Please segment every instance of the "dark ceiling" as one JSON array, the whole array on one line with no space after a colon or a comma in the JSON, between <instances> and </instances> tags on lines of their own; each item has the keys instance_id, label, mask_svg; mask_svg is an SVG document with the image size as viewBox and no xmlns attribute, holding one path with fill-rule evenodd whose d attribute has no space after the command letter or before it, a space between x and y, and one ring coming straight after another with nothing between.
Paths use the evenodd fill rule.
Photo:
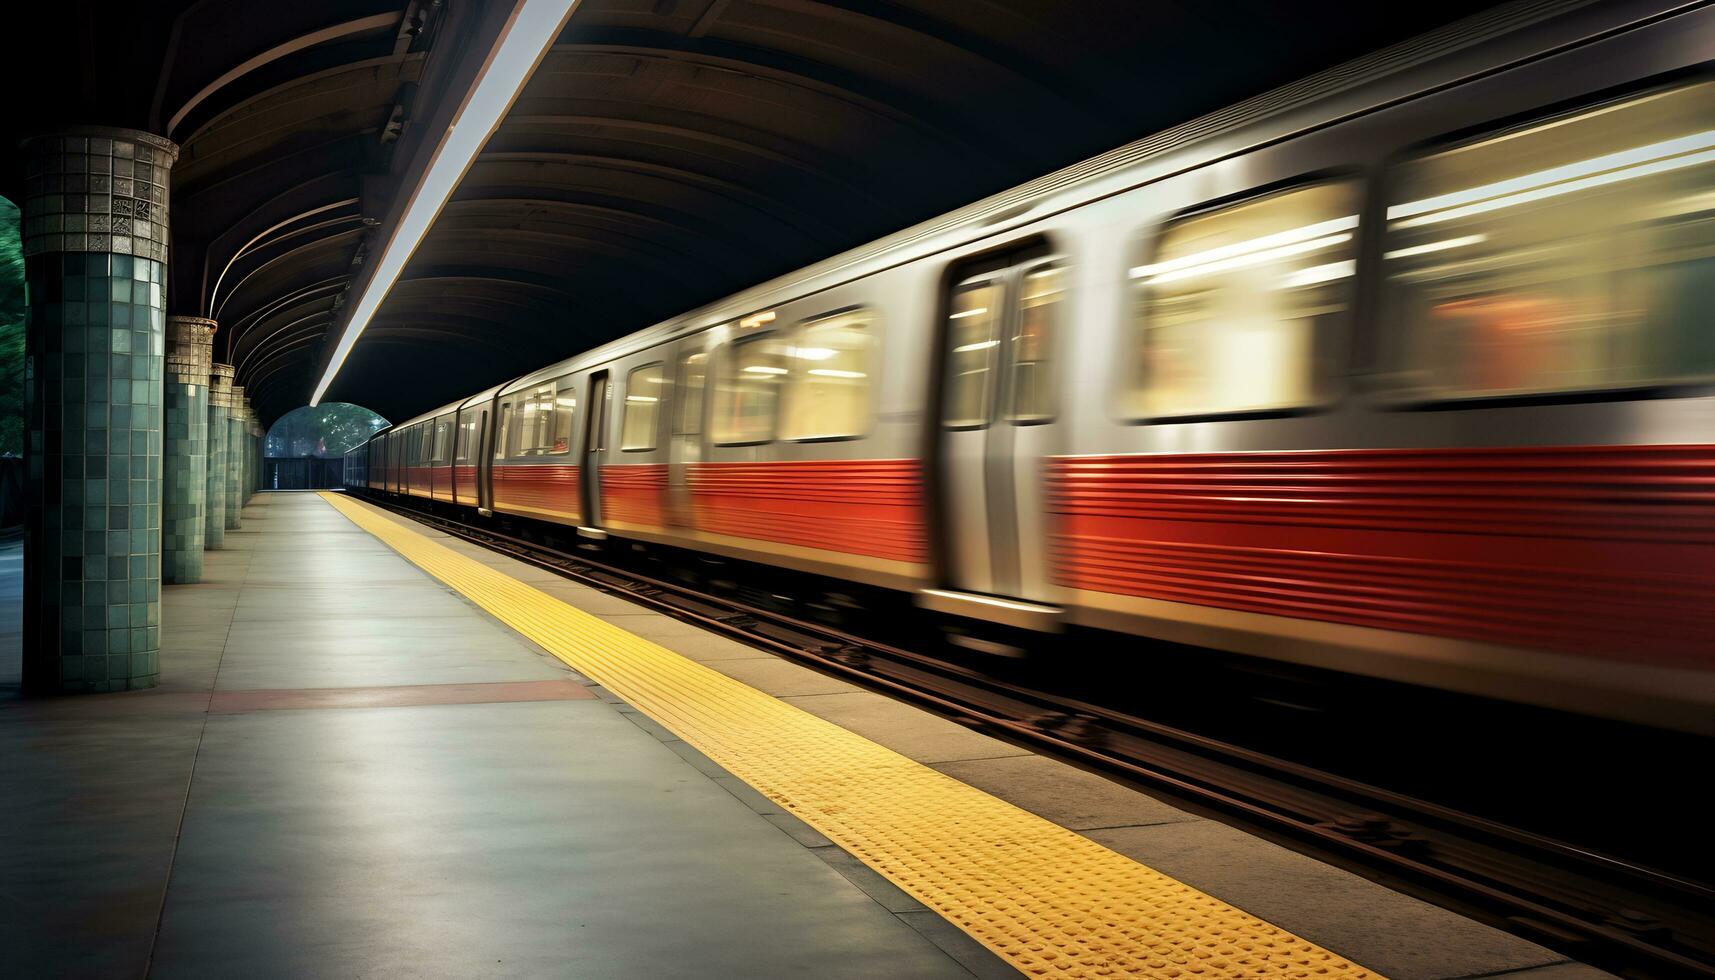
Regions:
<instances>
[{"instance_id":1,"label":"dark ceiling","mask_svg":"<svg viewBox=\"0 0 1715 980\"><path fill-rule=\"evenodd\" d=\"M329 394L398 419L1144 135L1491 5L1458 0L1432 5L1175 0L584 0L373 321ZM325 342L400 188L422 163L513 4L472 0L203 0L197 3L32 2L15 31L9 83L18 135L72 122L123 125L163 133L183 147L173 178L169 311L218 319L217 358L232 360L266 421L306 402L326 358ZM0 193L22 200L18 162L7 157Z\"/></svg>"}]
</instances>

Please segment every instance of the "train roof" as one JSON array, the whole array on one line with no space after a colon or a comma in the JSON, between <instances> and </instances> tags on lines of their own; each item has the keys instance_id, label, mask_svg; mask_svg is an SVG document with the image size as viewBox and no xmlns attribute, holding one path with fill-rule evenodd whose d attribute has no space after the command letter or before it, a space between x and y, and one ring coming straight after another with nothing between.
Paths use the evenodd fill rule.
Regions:
<instances>
[{"instance_id":1,"label":"train roof","mask_svg":"<svg viewBox=\"0 0 1715 980\"><path fill-rule=\"evenodd\" d=\"M1596 0L1522 0L1479 14L1133 142L619 338L399 424L398 429L452 411L477 400L511 392L762 311L933 254L987 237L1016 231L1058 213L1385 106L1457 80L1622 27L1667 5L1660 3L1597 4ZM1520 37L1520 28L1540 24L1555 36Z\"/></svg>"}]
</instances>

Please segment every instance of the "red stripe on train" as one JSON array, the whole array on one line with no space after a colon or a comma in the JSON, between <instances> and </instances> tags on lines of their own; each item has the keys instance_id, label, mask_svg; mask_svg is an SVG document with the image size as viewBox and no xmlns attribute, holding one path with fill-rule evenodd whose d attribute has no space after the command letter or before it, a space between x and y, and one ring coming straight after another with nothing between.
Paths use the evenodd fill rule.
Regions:
<instances>
[{"instance_id":1,"label":"red stripe on train","mask_svg":"<svg viewBox=\"0 0 1715 980\"><path fill-rule=\"evenodd\" d=\"M924 563L929 559L923 520L923 474L920 460L873 460L690 464L687 472L698 529L708 532L910 563Z\"/></svg>"},{"instance_id":2,"label":"red stripe on train","mask_svg":"<svg viewBox=\"0 0 1715 980\"><path fill-rule=\"evenodd\" d=\"M664 508L665 495L668 483L668 467L664 464L603 465L600 472L601 514L602 522L613 522L647 528L664 528L668 523Z\"/></svg>"},{"instance_id":3,"label":"red stripe on train","mask_svg":"<svg viewBox=\"0 0 1715 980\"><path fill-rule=\"evenodd\" d=\"M457 500L465 504L476 504L478 496L477 475L477 467L473 464L458 464L453 467L453 486Z\"/></svg>"},{"instance_id":4,"label":"red stripe on train","mask_svg":"<svg viewBox=\"0 0 1715 980\"><path fill-rule=\"evenodd\" d=\"M1333 451L1056 458L1049 467L1049 500L1055 519L1055 578L1073 588L1512 645L1688 665L1715 658L1715 490L1715 446L1636 446L1606 447Z\"/></svg>"},{"instance_id":5,"label":"red stripe on train","mask_svg":"<svg viewBox=\"0 0 1715 980\"><path fill-rule=\"evenodd\" d=\"M550 512L571 519L579 519L580 503L580 468L574 464L493 465L491 474L494 509L499 510L527 508L535 512Z\"/></svg>"}]
</instances>

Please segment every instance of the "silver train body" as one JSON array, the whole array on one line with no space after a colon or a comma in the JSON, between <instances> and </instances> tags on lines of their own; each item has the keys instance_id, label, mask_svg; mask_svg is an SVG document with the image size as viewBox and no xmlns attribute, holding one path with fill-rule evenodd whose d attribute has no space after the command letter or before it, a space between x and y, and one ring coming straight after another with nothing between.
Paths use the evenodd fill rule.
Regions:
<instances>
[{"instance_id":1,"label":"silver train body","mask_svg":"<svg viewBox=\"0 0 1715 980\"><path fill-rule=\"evenodd\" d=\"M1509 7L1117 150L397 425L348 459L352 486L573 525L580 534L660 543L901 590L946 615L1044 633L1080 625L1702 732L1715 731L1715 320L1715 11L1700 4L1614 2Z\"/></svg>"}]
</instances>

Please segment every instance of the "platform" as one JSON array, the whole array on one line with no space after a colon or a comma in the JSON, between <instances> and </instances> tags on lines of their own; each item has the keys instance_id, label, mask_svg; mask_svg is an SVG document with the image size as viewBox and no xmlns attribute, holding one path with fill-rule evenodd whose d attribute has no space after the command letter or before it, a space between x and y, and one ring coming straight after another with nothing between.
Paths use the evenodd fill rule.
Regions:
<instances>
[{"instance_id":1,"label":"platform","mask_svg":"<svg viewBox=\"0 0 1715 980\"><path fill-rule=\"evenodd\" d=\"M985 976L1174 974L1173 948L1211 951L1182 966L1208 977L1236 973L1220 945L1252 942L1284 953L1246 974L1577 980L1604 975L1557 954L903 704L348 500L263 493L209 564L208 582L165 592L162 687L146 692L0 704L0 976L714 976ZM0 686L16 682L16 542L0 544L0 589L6 589ZM1089 937L1107 928L1159 951L1087 969ZM945 858L990 831L1033 843L997 873L982 853ZM1068 847L1097 872L1069 873L1047 865ZM1155 902L1143 920L1112 926L1139 898ZM902 826L915 835L904 865L894 837ZM804 738L796 745L766 726L785 724ZM1083 904L1060 905L1068 880Z\"/></svg>"}]
</instances>

